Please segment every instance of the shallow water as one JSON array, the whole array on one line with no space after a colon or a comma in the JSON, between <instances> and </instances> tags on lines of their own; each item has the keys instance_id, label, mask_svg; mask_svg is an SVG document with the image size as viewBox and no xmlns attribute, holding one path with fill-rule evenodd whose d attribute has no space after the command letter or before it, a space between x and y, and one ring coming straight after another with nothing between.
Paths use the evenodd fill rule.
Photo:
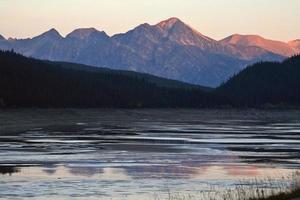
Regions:
<instances>
[{"instance_id":1,"label":"shallow water","mask_svg":"<svg viewBox=\"0 0 300 200\"><path fill-rule=\"evenodd\" d=\"M124 199L154 199L158 196L163 198L170 192L188 194L206 190L219 190L233 187L239 183L249 184L255 178L262 179L266 177L274 179L279 179L299 169L300 165L300 111L214 110L98 110L94 109L80 110L67 109L63 110L6 110L0 111L0 199Z\"/></svg>"}]
</instances>

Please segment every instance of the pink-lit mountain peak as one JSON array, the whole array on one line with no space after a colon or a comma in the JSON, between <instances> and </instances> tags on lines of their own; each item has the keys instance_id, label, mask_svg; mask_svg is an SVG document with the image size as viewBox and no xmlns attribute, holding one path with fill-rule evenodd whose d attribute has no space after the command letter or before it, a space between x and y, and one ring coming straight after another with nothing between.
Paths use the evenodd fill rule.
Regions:
<instances>
[{"instance_id":1,"label":"pink-lit mountain peak","mask_svg":"<svg viewBox=\"0 0 300 200\"><path fill-rule=\"evenodd\" d=\"M173 17L171 18L170 18L166 20L159 22L156 26L161 28L162 29L166 29L164 30L172 28L176 23L184 24L179 18Z\"/></svg>"},{"instance_id":2,"label":"pink-lit mountain peak","mask_svg":"<svg viewBox=\"0 0 300 200\"><path fill-rule=\"evenodd\" d=\"M175 17L173 17L159 23L154 26L155 27L160 30L165 34L165 36L172 40L176 40L178 43L186 45L206 46L206 45L202 43L213 43L216 41L202 34L195 29L185 23L179 19Z\"/></svg>"},{"instance_id":3,"label":"pink-lit mountain peak","mask_svg":"<svg viewBox=\"0 0 300 200\"><path fill-rule=\"evenodd\" d=\"M235 34L228 37L221 41L236 45L245 46L253 45L257 45L262 44L266 42L270 41L272 40L268 40L258 35L245 35Z\"/></svg>"},{"instance_id":4,"label":"pink-lit mountain peak","mask_svg":"<svg viewBox=\"0 0 300 200\"><path fill-rule=\"evenodd\" d=\"M287 43L279 41L266 39L258 35L246 35L234 34L220 41L222 43L226 45L234 45L240 47L259 47L279 55L288 56L292 55L296 53L294 49L290 47L291 46Z\"/></svg>"},{"instance_id":5,"label":"pink-lit mountain peak","mask_svg":"<svg viewBox=\"0 0 300 200\"><path fill-rule=\"evenodd\" d=\"M199 32L195 29L190 26L179 19L180 18L173 17L166 20L162 21L155 25L155 27L157 27L163 30L168 31L172 29L176 28L176 31L180 30L182 31L186 31L193 32L193 33L201 36L205 36Z\"/></svg>"},{"instance_id":6,"label":"pink-lit mountain peak","mask_svg":"<svg viewBox=\"0 0 300 200\"><path fill-rule=\"evenodd\" d=\"M288 42L289 46L290 46L296 50L299 55L300 51L300 39L296 40L295 40Z\"/></svg>"}]
</instances>

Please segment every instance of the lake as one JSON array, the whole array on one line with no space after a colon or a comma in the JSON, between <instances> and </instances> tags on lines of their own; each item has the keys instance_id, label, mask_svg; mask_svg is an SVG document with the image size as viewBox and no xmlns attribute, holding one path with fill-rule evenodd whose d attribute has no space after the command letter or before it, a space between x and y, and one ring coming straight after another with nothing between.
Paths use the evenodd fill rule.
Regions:
<instances>
[{"instance_id":1,"label":"lake","mask_svg":"<svg viewBox=\"0 0 300 200\"><path fill-rule=\"evenodd\" d=\"M0 199L37 199L41 200L74 199L121 199L140 200L165 199L169 193L190 194L206 191L221 190L231 188L238 184L251 185L254 179L264 180L265 179L278 180L300 169L300 111L294 110L263 111L255 110L199 110L171 109L153 110L149 109L133 110L99 109L17 109L0 111Z\"/></svg>"}]
</instances>

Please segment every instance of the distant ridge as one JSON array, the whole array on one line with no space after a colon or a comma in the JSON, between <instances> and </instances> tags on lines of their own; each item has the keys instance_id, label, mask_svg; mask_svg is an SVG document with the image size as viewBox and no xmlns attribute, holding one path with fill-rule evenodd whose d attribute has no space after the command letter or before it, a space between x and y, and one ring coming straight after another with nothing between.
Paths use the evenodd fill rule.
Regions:
<instances>
[{"instance_id":1,"label":"distant ridge","mask_svg":"<svg viewBox=\"0 0 300 200\"><path fill-rule=\"evenodd\" d=\"M64 38L60 35L60 34L56 29L53 28L49 30L40 35L33 38L31 39L44 38L50 38L48 37L60 39Z\"/></svg>"},{"instance_id":2,"label":"distant ridge","mask_svg":"<svg viewBox=\"0 0 300 200\"><path fill-rule=\"evenodd\" d=\"M105 37L109 38L109 37L106 33L102 31L98 31L97 29L93 28L80 28L82 29L77 29L67 35L66 38L81 39L87 39L93 35L101 35Z\"/></svg>"},{"instance_id":3,"label":"distant ridge","mask_svg":"<svg viewBox=\"0 0 300 200\"><path fill-rule=\"evenodd\" d=\"M244 35L234 34L220 41L222 43L226 45L231 44L231 45L235 45L242 48L253 46L262 48L268 51L284 56L291 56L296 54L300 52L299 51L293 48L290 43L286 43L284 42L266 39L260 36L256 35Z\"/></svg>"},{"instance_id":4,"label":"distant ridge","mask_svg":"<svg viewBox=\"0 0 300 200\"><path fill-rule=\"evenodd\" d=\"M300 39L297 40L292 41L291 40L288 44L296 50L294 51L300 52Z\"/></svg>"}]
</instances>

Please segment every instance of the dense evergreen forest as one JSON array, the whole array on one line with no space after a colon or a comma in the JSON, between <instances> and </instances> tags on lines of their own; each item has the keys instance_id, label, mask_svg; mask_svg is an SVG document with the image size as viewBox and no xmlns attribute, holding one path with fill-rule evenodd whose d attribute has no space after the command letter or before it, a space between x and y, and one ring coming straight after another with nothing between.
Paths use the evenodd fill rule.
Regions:
<instances>
[{"instance_id":1,"label":"dense evergreen forest","mask_svg":"<svg viewBox=\"0 0 300 200\"><path fill-rule=\"evenodd\" d=\"M55 107L59 108L72 107L78 107L137 108L141 107L156 108L170 108L189 107L194 108L230 106L235 107L244 107L287 106L300 106L300 56L295 56L288 59L281 63L275 62L261 62L248 67L219 87L213 90L212 89L188 84L177 81L165 79L150 75L126 71L112 70L70 63L44 61L28 58L10 51L0 51L0 107Z\"/></svg>"},{"instance_id":2,"label":"dense evergreen forest","mask_svg":"<svg viewBox=\"0 0 300 200\"><path fill-rule=\"evenodd\" d=\"M13 52L0 52L0 103L1 107L124 107L128 108L145 107L206 107L214 102L214 98L206 93L199 87L148 75L122 71L88 68L75 64L44 61L24 57Z\"/></svg>"},{"instance_id":3,"label":"dense evergreen forest","mask_svg":"<svg viewBox=\"0 0 300 200\"><path fill-rule=\"evenodd\" d=\"M223 98L224 102L233 106L240 107L253 107L270 106L274 105L279 106L300 106L300 56L294 56L280 63L278 62L261 62L248 67L238 74L233 77L215 91L219 98Z\"/></svg>"}]
</instances>

